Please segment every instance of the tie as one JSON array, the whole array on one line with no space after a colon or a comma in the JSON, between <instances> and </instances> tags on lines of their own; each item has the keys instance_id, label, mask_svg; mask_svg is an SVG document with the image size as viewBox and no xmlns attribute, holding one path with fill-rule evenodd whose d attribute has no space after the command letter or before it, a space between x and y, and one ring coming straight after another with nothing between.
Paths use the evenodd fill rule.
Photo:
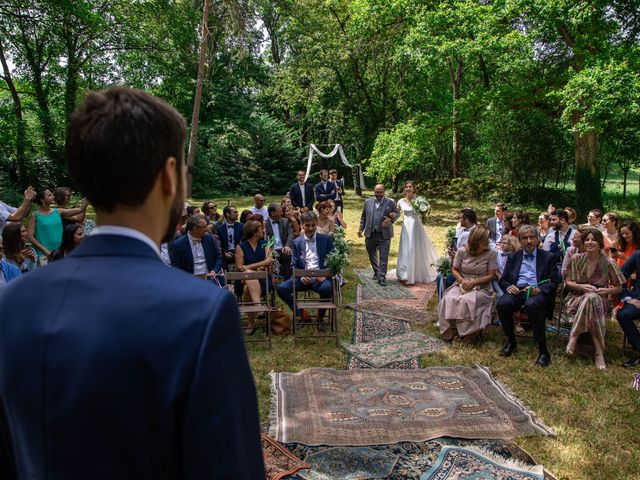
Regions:
<instances>
[{"instance_id":1,"label":"tie","mask_svg":"<svg viewBox=\"0 0 640 480\"><path fill-rule=\"evenodd\" d=\"M504 257L510 255L507 253L501 253L501 256ZM525 254L528 255L530 254Z\"/></svg>"},{"instance_id":2,"label":"tie","mask_svg":"<svg viewBox=\"0 0 640 480\"><path fill-rule=\"evenodd\" d=\"M531 253L525 253L524 256L525 259L528 260L532 260L534 257L535 256Z\"/></svg>"}]
</instances>

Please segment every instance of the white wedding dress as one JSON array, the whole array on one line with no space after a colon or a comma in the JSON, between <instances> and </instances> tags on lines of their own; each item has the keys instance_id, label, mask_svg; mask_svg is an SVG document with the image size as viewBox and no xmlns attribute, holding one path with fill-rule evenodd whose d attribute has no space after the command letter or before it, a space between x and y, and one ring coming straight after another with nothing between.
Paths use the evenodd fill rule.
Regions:
<instances>
[{"instance_id":1,"label":"white wedding dress","mask_svg":"<svg viewBox=\"0 0 640 480\"><path fill-rule=\"evenodd\" d=\"M396 270L397 278L410 284L431 282L436 279L437 272L434 263L439 257L418 215L413 209L410 203L403 198L398 202L398 206L403 213L404 219L400 236Z\"/></svg>"}]
</instances>

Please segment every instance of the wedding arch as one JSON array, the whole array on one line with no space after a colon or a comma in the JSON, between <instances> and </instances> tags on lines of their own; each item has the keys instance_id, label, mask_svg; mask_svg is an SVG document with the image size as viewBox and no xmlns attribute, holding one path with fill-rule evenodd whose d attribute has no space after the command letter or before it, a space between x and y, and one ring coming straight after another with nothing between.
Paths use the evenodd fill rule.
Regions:
<instances>
[{"instance_id":1,"label":"wedding arch","mask_svg":"<svg viewBox=\"0 0 640 480\"><path fill-rule=\"evenodd\" d=\"M352 172L354 183L354 189L357 189L357 179L359 180L359 184L362 189L366 189L363 172L361 164L352 165L347 159L341 144L336 144L331 152L327 154L323 152L314 144L310 144L306 171L305 176L305 181L310 175L314 153L325 159L331 158L338 154L339 154L341 162L346 166L350 168Z\"/></svg>"}]
</instances>

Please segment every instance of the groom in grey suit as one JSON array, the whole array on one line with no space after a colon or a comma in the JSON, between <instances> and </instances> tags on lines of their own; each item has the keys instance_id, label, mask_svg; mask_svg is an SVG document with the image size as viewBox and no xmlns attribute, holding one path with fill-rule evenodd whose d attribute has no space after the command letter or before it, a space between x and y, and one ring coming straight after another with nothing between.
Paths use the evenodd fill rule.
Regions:
<instances>
[{"instance_id":1,"label":"groom in grey suit","mask_svg":"<svg viewBox=\"0 0 640 480\"><path fill-rule=\"evenodd\" d=\"M385 187L381 184L376 184L374 191L374 197L369 198L365 201L362 213L358 233L361 238L364 232L366 249L374 272L374 277L381 286L386 286L386 276L391 237L393 237L393 222L398 218L399 212L394 201L392 199L385 197Z\"/></svg>"}]
</instances>

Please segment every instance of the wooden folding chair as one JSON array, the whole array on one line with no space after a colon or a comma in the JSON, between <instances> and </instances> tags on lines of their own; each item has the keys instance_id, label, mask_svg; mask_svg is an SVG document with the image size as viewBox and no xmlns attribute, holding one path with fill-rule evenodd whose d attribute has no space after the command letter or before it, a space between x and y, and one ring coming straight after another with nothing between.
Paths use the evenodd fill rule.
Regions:
<instances>
[{"instance_id":1,"label":"wooden folding chair","mask_svg":"<svg viewBox=\"0 0 640 480\"><path fill-rule=\"evenodd\" d=\"M266 284L266 289L264 294L259 302L248 301L241 297L237 299L239 311L240 311L241 321L243 316L250 313L258 315L264 313L265 319L263 326L259 326L256 318L255 330L260 330L264 329L265 333L264 339L258 338L251 338L245 334L245 342L268 342L270 349L272 345L271 330L272 292L268 270L259 272L226 272L225 277L227 285L233 287L235 281L258 280L264 280ZM245 326L243 321L243 325L243 329Z\"/></svg>"},{"instance_id":2,"label":"wooden folding chair","mask_svg":"<svg viewBox=\"0 0 640 480\"><path fill-rule=\"evenodd\" d=\"M293 306L292 331L295 338L335 338L336 346L339 341L337 311L338 307L336 302L337 294L337 290L336 279L331 270L326 269L310 270L292 268L293 288ZM332 291L331 297L326 299L308 295L302 298L298 298L298 294L303 293L314 293L310 290L300 290L296 288L296 279L303 277L312 278L325 277L331 280ZM324 322L318 321L302 322L302 317L297 315L298 309L325 310L328 314L328 321ZM329 329L329 333L315 333L316 328L321 325L326 325ZM303 326L311 326L310 332L301 336Z\"/></svg>"}]
</instances>

